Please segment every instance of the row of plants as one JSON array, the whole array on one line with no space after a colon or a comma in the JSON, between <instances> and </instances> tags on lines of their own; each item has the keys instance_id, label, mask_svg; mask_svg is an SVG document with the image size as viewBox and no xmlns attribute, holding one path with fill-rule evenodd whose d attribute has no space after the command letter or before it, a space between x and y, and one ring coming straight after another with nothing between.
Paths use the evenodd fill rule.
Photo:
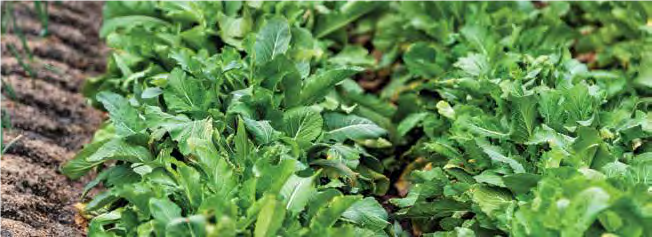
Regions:
<instances>
[{"instance_id":1,"label":"row of plants","mask_svg":"<svg viewBox=\"0 0 652 237\"><path fill-rule=\"evenodd\" d=\"M652 159L650 103L652 67L652 4L640 2L510 3L461 2L355 2L106 2L101 35L112 49L106 74L90 79L83 91L93 104L107 111L110 118L96 134L92 142L61 169L68 177L79 178L93 170L97 177L86 185L84 195L94 193L83 205L82 214L91 219L88 230L91 236L474 236L571 236L608 234L639 237L652 233Z\"/></svg>"}]
</instances>

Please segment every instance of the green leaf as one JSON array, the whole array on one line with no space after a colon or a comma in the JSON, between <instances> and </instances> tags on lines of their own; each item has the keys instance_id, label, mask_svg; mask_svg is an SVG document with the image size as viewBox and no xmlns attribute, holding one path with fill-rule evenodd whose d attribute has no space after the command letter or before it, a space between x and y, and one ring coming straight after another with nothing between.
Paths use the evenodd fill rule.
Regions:
<instances>
[{"instance_id":1,"label":"green leaf","mask_svg":"<svg viewBox=\"0 0 652 237\"><path fill-rule=\"evenodd\" d=\"M177 218L172 220L167 224L165 234L167 236L190 236L195 237L206 236L206 218L202 215L194 215L186 218L184 217Z\"/></svg>"},{"instance_id":2,"label":"green leaf","mask_svg":"<svg viewBox=\"0 0 652 237\"><path fill-rule=\"evenodd\" d=\"M244 122L242 118L238 119L237 131L235 135L234 144L235 142L235 151L238 162L244 162L248 159L250 150L249 146L249 142L246 131Z\"/></svg>"},{"instance_id":3,"label":"green leaf","mask_svg":"<svg viewBox=\"0 0 652 237\"><path fill-rule=\"evenodd\" d=\"M443 100L442 100L438 102L437 102L436 106L437 110L438 113L447 118L452 119L454 120L456 116L455 111L450 105L449 103Z\"/></svg>"},{"instance_id":4,"label":"green leaf","mask_svg":"<svg viewBox=\"0 0 652 237\"><path fill-rule=\"evenodd\" d=\"M251 16L245 10L245 14L240 17L234 17L228 16L221 12L217 12L217 21L219 25L219 33L224 42L239 49L242 49L242 42L246 35L252 30L254 22Z\"/></svg>"},{"instance_id":5,"label":"green leaf","mask_svg":"<svg viewBox=\"0 0 652 237\"><path fill-rule=\"evenodd\" d=\"M516 174L505 176L501 179L504 181L506 187L510 189L514 194L527 194L532 188L537 186L538 181L542 178L538 175L529 173L519 173L521 174Z\"/></svg>"},{"instance_id":6,"label":"green leaf","mask_svg":"<svg viewBox=\"0 0 652 237\"><path fill-rule=\"evenodd\" d=\"M386 131L371 121L367 119L353 115L346 115L339 113L328 113L324 115L324 119L328 132L325 134L327 138L337 141L343 141L347 139L355 140L374 139L386 134Z\"/></svg>"},{"instance_id":7,"label":"green leaf","mask_svg":"<svg viewBox=\"0 0 652 237\"><path fill-rule=\"evenodd\" d=\"M104 38L110 33L115 31L120 28L125 28L129 29L137 26L152 27L164 26L168 26L171 24L161 19L148 16L136 15L132 15L130 16L124 16L112 18L107 20L103 23L99 33L100 37Z\"/></svg>"},{"instance_id":8,"label":"green leaf","mask_svg":"<svg viewBox=\"0 0 652 237\"><path fill-rule=\"evenodd\" d=\"M256 40L254 46L254 57L257 65L261 65L264 63L272 60L279 55L284 54L287 50L289 46L291 38L291 35L288 23L286 19L281 17L274 17L269 19L256 35Z\"/></svg>"},{"instance_id":9,"label":"green leaf","mask_svg":"<svg viewBox=\"0 0 652 237\"><path fill-rule=\"evenodd\" d=\"M436 62L437 58L437 51L428 44L423 42L419 42L411 45L403 56L403 60L407 67L410 72L421 77L430 78L434 77L442 72L443 70L440 65Z\"/></svg>"},{"instance_id":10,"label":"green leaf","mask_svg":"<svg viewBox=\"0 0 652 237\"><path fill-rule=\"evenodd\" d=\"M152 216L158 221L163 223L167 223L174 219L181 217L181 209L177 205L166 198L153 198L149 200L149 206Z\"/></svg>"},{"instance_id":11,"label":"green leaf","mask_svg":"<svg viewBox=\"0 0 652 237\"><path fill-rule=\"evenodd\" d=\"M309 107L298 107L286 111L283 116L283 131L290 137L300 143L307 143L312 141L318 137L321 134L323 125L323 119L319 113Z\"/></svg>"},{"instance_id":12,"label":"green leaf","mask_svg":"<svg viewBox=\"0 0 652 237\"><path fill-rule=\"evenodd\" d=\"M338 83L347 78L357 73L362 71L364 69L357 67L338 67L330 70L322 71L306 79L302 89L301 94L300 104L305 105L310 105L317 102L325 97L331 89Z\"/></svg>"},{"instance_id":13,"label":"green leaf","mask_svg":"<svg viewBox=\"0 0 652 237\"><path fill-rule=\"evenodd\" d=\"M581 160L585 165L590 166L596 153L602 142L602 139L598 131L592 128L580 127L578 130L578 136L573 143L572 147L575 152L577 157L576 162ZM581 165L578 163L574 163L579 167Z\"/></svg>"},{"instance_id":14,"label":"green leaf","mask_svg":"<svg viewBox=\"0 0 652 237\"><path fill-rule=\"evenodd\" d=\"M307 206L307 215L308 219L312 219L317 212L321 210L324 206L328 205L333 198L340 196L342 196L342 193L336 189L332 188L329 188L322 191L316 192L310 200Z\"/></svg>"},{"instance_id":15,"label":"green leaf","mask_svg":"<svg viewBox=\"0 0 652 237\"><path fill-rule=\"evenodd\" d=\"M327 158L330 160L334 160L344 164L351 168L355 168L358 166L360 157L360 152L359 150L349 146L339 143L331 145L327 152Z\"/></svg>"},{"instance_id":16,"label":"green leaf","mask_svg":"<svg viewBox=\"0 0 652 237\"><path fill-rule=\"evenodd\" d=\"M318 23L314 30L316 37L319 38L326 36L337 30L342 28L346 26L357 19L368 13L372 11L383 4L379 2L347 2L338 11L321 17L324 18L317 20Z\"/></svg>"},{"instance_id":17,"label":"green leaf","mask_svg":"<svg viewBox=\"0 0 652 237\"><path fill-rule=\"evenodd\" d=\"M540 113L544 119L544 123L550 127L558 131L562 131L563 126L566 118L566 114L562 105L563 102L562 95L559 91L555 90L547 90L540 93L539 107L538 108Z\"/></svg>"},{"instance_id":18,"label":"green leaf","mask_svg":"<svg viewBox=\"0 0 652 237\"><path fill-rule=\"evenodd\" d=\"M77 179L85 174L94 167L108 160L122 160L134 163L148 161L152 160L152 156L147 148L131 144L119 139L115 139L111 140L106 140L89 145L62 168L62 172L72 179Z\"/></svg>"},{"instance_id":19,"label":"green leaf","mask_svg":"<svg viewBox=\"0 0 652 237\"><path fill-rule=\"evenodd\" d=\"M476 143L483 151L486 154L494 161L506 164L510 166L515 173L524 173L525 171L523 165L516 160L510 157L508 157L502 154L503 152L499 147L489 144L486 140L482 139L475 139Z\"/></svg>"},{"instance_id":20,"label":"green leaf","mask_svg":"<svg viewBox=\"0 0 652 237\"><path fill-rule=\"evenodd\" d=\"M456 201L451 199L443 198L445 199L438 199L434 201L430 202L418 202L413 205L404 215L407 217L422 218L426 218L441 217L450 215L455 212L468 210L470 208L469 204L461 202Z\"/></svg>"},{"instance_id":21,"label":"green leaf","mask_svg":"<svg viewBox=\"0 0 652 237\"><path fill-rule=\"evenodd\" d=\"M291 212L296 214L301 212L304 208L312 196L316 191L314 184L314 180L317 174L309 177L300 177L296 175L292 175L286 182L280 192L280 194L284 199L286 203L286 209Z\"/></svg>"},{"instance_id":22,"label":"green leaf","mask_svg":"<svg viewBox=\"0 0 652 237\"><path fill-rule=\"evenodd\" d=\"M561 234L565 236L573 236L584 233L595 220L600 212L606 209L611 205L610 203L611 195L601 188L597 187L592 187L582 191L570 201L569 206L565 208L563 215L560 221L564 227L561 231Z\"/></svg>"},{"instance_id":23,"label":"green leaf","mask_svg":"<svg viewBox=\"0 0 652 237\"><path fill-rule=\"evenodd\" d=\"M145 109L145 115L149 128L162 128L169 133L173 140L178 142L180 150L183 154L189 154L191 150L190 138L202 140L210 139L213 133L212 120L209 118L202 120L193 121L183 115L177 115L175 116L162 112L159 107L147 106Z\"/></svg>"},{"instance_id":24,"label":"green leaf","mask_svg":"<svg viewBox=\"0 0 652 237\"><path fill-rule=\"evenodd\" d=\"M356 183L357 178L358 174L354 172L351 168L347 166L347 162L343 162L342 160L335 160L319 159L311 162L310 164L313 165L319 166L324 168L327 170L333 171L339 175L349 178L351 181L351 183Z\"/></svg>"},{"instance_id":25,"label":"green leaf","mask_svg":"<svg viewBox=\"0 0 652 237\"><path fill-rule=\"evenodd\" d=\"M200 81L194 78L187 76L185 72L178 68L172 70L167 79L169 84L163 90L164 99L170 110L177 113L188 112L205 111L210 104L212 103L210 89L204 87Z\"/></svg>"},{"instance_id":26,"label":"green leaf","mask_svg":"<svg viewBox=\"0 0 652 237\"><path fill-rule=\"evenodd\" d=\"M145 124L143 120L139 115L137 110L129 104L129 101L120 95L110 92L99 92L96 99L103 104L104 108L108 111L116 130L117 135L125 137L139 133L145 128Z\"/></svg>"},{"instance_id":27,"label":"green leaf","mask_svg":"<svg viewBox=\"0 0 652 237\"><path fill-rule=\"evenodd\" d=\"M355 203L363 199L359 196L335 196L328 204L328 205L323 207L316 212L315 216L311 219L310 224L310 228L318 228L316 227L326 228L331 227L341 216L345 211Z\"/></svg>"},{"instance_id":28,"label":"green leaf","mask_svg":"<svg viewBox=\"0 0 652 237\"><path fill-rule=\"evenodd\" d=\"M279 201L273 196L267 196L260 201L264 202L263 206L257 218L255 226L254 235L256 237L267 237L276 236L276 234L281 227L285 218L286 207Z\"/></svg>"},{"instance_id":29,"label":"green leaf","mask_svg":"<svg viewBox=\"0 0 652 237\"><path fill-rule=\"evenodd\" d=\"M154 98L158 96L163 93L163 90L158 87L152 87L145 89L141 95L141 98L146 99Z\"/></svg>"},{"instance_id":30,"label":"green leaf","mask_svg":"<svg viewBox=\"0 0 652 237\"><path fill-rule=\"evenodd\" d=\"M364 47L356 45L354 46L348 45L336 55L328 59L328 61L335 64L351 66L372 67L376 64L376 60L372 57Z\"/></svg>"},{"instance_id":31,"label":"green leaf","mask_svg":"<svg viewBox=\"0 0 652 237\"><path fill-rule=\"evenodd\" d=\"M374 230L382 230L390 223L386 220L388 219L388 215L384 208L372 197L367 197L357 202L347 209L342 215L342 217L351 221L363 227L368 228Z\"/></svg>"},{"instance_id":32,"label":"green leaf","mask_svg":"<svg viewBox=\"0 0 652 237\"><path fill-rule=\"evenodd\" d=\"M537 112L536 107L537 103L537 99L533 94L528 96L524 96L516 97L512 98L513 104L511 122L511 129L510 134L512 139L517 142L523 143L529 140L532 135L534 128L536 125Z\"/></svg>"},{"instance_id":33,"label":"green leaf","mask_svg":"<svg viewBox=\"0 0 652 237\"><path fill-rule=\"evenodd\" d=\"M245 124L248 131L254 135L254 139L260 144L267 144L277 140L280 137L281 133L275 130L268 121L258 121L246 118L242 118Z\"/></svg>"},{"instance_id":34,"label":"green leaf","mask_svg":"<svg viewBox=\"0 0 652 237\"><path fill-rule=\"evenodd\" d=\"M567 110L569 122L574 122L583 121L590 119L593 114L595 107L596 99L590 94L589 87L583 84L579 84L565 91L564 95L565 101L562 106Z\"/></svg>"},{"instance_id":35,"label":"green leaf","mask_svg":"<svg viewBox=\"0 0 652 237\"><path fill-rule=\"evenodd\" d=\"M411 130L419 124L428 114L424 112L420 113L415 113L411 114L402 120L399 124L397 128L398 135L400 136L404 136Z\"/></svg>"},{"instance_id":36,"label":"green leaf","mask_svg":"<svg viewBox=\"0 0 652 237\"><path fill-rule=\"evenodd\" d=\"M488 73L489 67L489 63L486 55L474 53L469 53L466 57L462 57L458 59L454 66L459 68L467 74L471 76L480 76Z\"/></svg>"},{"instance_id":37,"label":"green leaf","mask_svg":"<svg viewBox=\"0 0 652 237\"><path fill-rule=\"evenodd\" d=\"M484 186L476 186L472 192L472 197L475 203L477 203L482 211L491 217L495 218L497 215L502 214L507 205L509 205L513 200L512 196L507 191L501 190L497 188L493 188Z\"/></svg>"}]
</instances>

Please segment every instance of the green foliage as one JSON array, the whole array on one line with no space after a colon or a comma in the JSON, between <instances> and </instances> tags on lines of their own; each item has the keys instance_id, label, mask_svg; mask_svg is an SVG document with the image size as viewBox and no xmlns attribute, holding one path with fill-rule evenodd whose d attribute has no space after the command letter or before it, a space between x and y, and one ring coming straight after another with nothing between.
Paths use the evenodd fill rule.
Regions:
<instances>
[{"instance_id":1,"label":"green foliage","mask_svg":"<svg viewBox=\"0 0 652 237\"><path fill-rule=\"evenodd\" d=\"M388 178L381 174L377 163L360 162L361 159L377 160L373 155L365 151L365 142L382 137L386 132L373 122L343 109L324 105L329 95L336 93L336 85L360 72L362 68L335 64L322 65L321 61L297 53L306 47L306 40L316 44L308 27L292 19L297 4L214 2L173 2L140 3L108 2L101 34L114 49L107 74L87 84L90 98L109 113L110 120L90 144L61 170L71 178L78 178L94 169L101 173L86 187L87 191L101 183L106 189L88 202L84 211L91 219L89 235L225 236L246 235L260 236L299 235L311 236L354 231L382 233L388 224L388 214L374 198L363 199L361 193L386 192L377 188L386 186ZM248 32L229 32L224 25L243 24L242 18L255 22ZM319 70L310 70L319 64Z\"/></svg>"},{"instance_id":2,"label":"green foliage","mask_svg":"<svg viewBox=\"0 0 652 237\"><path fill-rule=\"evenodd\" d=\"M86 203L84 214L91 218L88 235L227 236L417 236L591 236L595 235L650 236L652 145L649 74L652 4L633 2L548 2L538 5L528 2L164 2L107 2L102 35L114 50L106 75L90 80L84 91L95 104L109 112L110 121L98 132L93 142L62 168L73 179L94 169L100 173L87 187L87 191L101 183L106 189ZM369 75L382 82L378 88L365 90Z\"/></svg>"},{"instance_id":3,"label":"green foliage","mask_svg":"<svg viewBox=\"0 0 652 237\"><path fill-rule=\"evenodd\" d=\"M422 105L410 113L397 115L400 135L408 134L407 141L416 141L406 156L415 158L424 156L428 159L424 168L411 174L412 185L406 196L390 200L400 209L396 214L398 219L407 219L425 233L459 236L507 234L514 236L573 236L611 234L622 236L645 236L650 234L650 216L642 213L651 205L650 182L635 177L634 170L649 169L649 165L636 162L636 158L650 152L650 114L641 103L650 95L649 87L634 83L640 70L647 67L644 60L652 36L648 31L652 5L636 3L595 2L573 3L552 2L538 9L529 3L415 3L395 4L402 12L386 16L405 19L408 27L422 33L419 38L394 38L409 44L402 57L410 78L400 86L386 87L394 92L380 93ZM425 123L426 113L439 113L438 128L429 128ZM572 57L579 55L578 51L596 55L597 60L585 64ZM634 51L615 53L605 48L620 47L625 41ZM635 139L631 139L623 124L637 124ZM422 130L427 136L410 137L410 130ZM619 40L596 40L603 37L625 37ZM620 11L628 11L632 15L617 17ZM377 31L375 37L389 39ZM428 19L428 24L415 20L408 19ZM435 10L443 14L432 14L426 9ZM422 129L416 125L424 123Z\"/></svg>"}]
</instances>

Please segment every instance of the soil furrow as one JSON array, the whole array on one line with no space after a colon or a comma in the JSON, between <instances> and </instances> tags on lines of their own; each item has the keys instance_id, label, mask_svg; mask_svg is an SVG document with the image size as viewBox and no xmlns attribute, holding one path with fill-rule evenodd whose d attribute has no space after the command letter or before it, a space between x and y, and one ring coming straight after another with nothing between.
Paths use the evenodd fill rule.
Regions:
<instances>
[{"instance_id":1,"label":"soil furrow","mask_svg":"<svg viewBox=\"0 0 652 237\"><path fill-rule=\"evenodd\" d=\"M25 159L31 163L38 163L44 166L56 169L57 168L66 161L65 157L70 157L74 156L74 153L64 147L62 147L55 143L50 139L43 139L45 138L34 133L11 130L5 133L4 139L8 141L15 141L11 146L7 148L7 152L4 154L10 154L19 156Z\"/></svg>"},{"instance_id":2,"label":"soil furrow","mask_svg":"<svg viewBox=\"0 0 652 237\"><path fill-rule=\"evenodd\" d=\"M48 10L49 24L55 24L71 26L82 31L85 35L89 35L89 37L97 37L97 29L99 29L101 21L101 12L97 12L92 15L84 15L80 14L76 11L71 10L64 7L58 7L56 4L52 4ZM36 12L33 3L22 3L22 5L16 5L16 16L19 17L27 16L36 17ZM92 5L97 3L90 3ZM69 3L63 3L66 5ZM92 11L94 9L88 9Z\"/></svg>"},{"instance_id":3,"label":"soil furrow","mask_svg":"<svg viewBox=\"0 0 652 237\"><path fill-rule=\"evenodd\" d=\"M74 222L75 209L70 205L76 201L76 197L70 195L74 185L52 169L44 168L34 164L25 162L19 157L12 155L5 155L3 158L3 176L9 176L2 179L2 188L3 202L13 204L11 205L3 205L1 216L11 216L13 220L24 222L35 228L45 230L48 236L65 236L59 235L60 231L72 233L76 232L74 228L69 226L63 226L72 220Z\"/></svg>"},{"instance_id":4,"label":"soil furrow","mask_svg":"<svg viewBox=\"0 0 652 237\"><path fill-rule=\"evenodd\" d=\"M55 115L51 115L49 111L43 112L34 107L10 101L3 102L3 107L9 109L8 113L11 119L11 126L14 128L27 131L33 131L37 132L43 136L56 141L58 145L60 145L70 149L77 149L81 148L81 144L88 140L87 137L90 134L85 134L89 130L81 123L84 121L73 122L72 118L62 117L58 117ZM88 124L95 124L91 122Z\"/></svg>"},{"instance_id":5,"label":"soil furrow","mask_svg":"<svg viewBox=\"0 0 652 237\"><path fill-rule=\"evenodd\" d=\"M37 63L39 65L33 65L34 79L42 80L62 88L64 90L74 93L79 91L84 81L82 72L73 68L70 68L65 64L49 61L42 61ZM1 65L1 72L3 76L27 77L28 73L25 70L15 58L3 58ZM52 69L47 69L42 65L47 65L48 63Z\"/></svg>"},{"instance_id":6,"label":"soil furrow","mask_svg":"<svg viewBox=\"0 0 652 237\"><path fill-rule=\"evenodd\" d=\"M101 48L97 46L97 37L88 37L79 30L70 26L54 24L48 27L48 34L46 38L55 42L60 42L74 49L78 49L80 53L89 56L96 56L101 54ZM43 28L41 22L36 19L30 19L32 18L21 21L18 25L29 39L36 39L41 38L40 33Z\"/></svg>"},{"instance_id":7,"label":"soil furrow","mask_svg":"<svg viewBox=\"0 0 652 237\"><path fill-rule=\"evenodd\" d=\"M29 49L34 57L59 61L76 68L86 71L104 71L104 64L98 64L104 60L100 57L90 55L86 55L80 52L75 49L63 44L58 44L49 39L39 38L31 40L27 43ZM11 35L4 35L3 38L4 44L1 50L9 52L9 48L5 44L13 44L18 50L22 52L21 41L17 36ZM28 61L25 57L24 61Z\"/></svg>"},{"instance_id":8,"label":"soil furrow","mask_svg":"<svg viewBox=\"0 0 652 237\"><path fill-rule=\"evenodd\" d=\"M30 78L22 78L11 75L4 77L4 82L12 86L18 99L16 100L22 104L33 106L41 111L54 112L52 115L62 118L66 118L73 121L62 120L67 124L73 122L79 122L87 120L87 114L84 114L83 108L86 104L86 100L79 94L74 94L44 81L38 80L34 80ZM47 93L42 92L47 91Z\"/></svg>"},{"instance_id":9,"label":"soil furrow","mask_svg":"<svg viewBox=\"0 0 652 237\"><path fill-rule=\"evenodd\" d=\"M74 2L49 3L49 25L50 35L44 38L37 35L40 25L35 14L34 2L13 2L16 22L23 27L30 50L34 56L33 60L27 60L27 56L22 50L22 44L11 28L1 37L2 59L2 81L14 89L16 98L8 97L7 86L3 86L2 113L9 117L11 128L3 130L3 146L19 137L1 158L2 201L1 236L85 236L85 222L77 213L74 206L79 200L83 187L82 182L91 178L85 176L82 181L71 181L59 172L59 167L74 156L82 146L92 139L92 135L103 119L103 114L91 108L79 92L86 78L99 74L104 70L106 49L99 40L98 31L101 21L101 3ZM35 78L31 78L8 48L9 43L20 51L25 63L31 66Z\"/></svg>"}]
</instances>

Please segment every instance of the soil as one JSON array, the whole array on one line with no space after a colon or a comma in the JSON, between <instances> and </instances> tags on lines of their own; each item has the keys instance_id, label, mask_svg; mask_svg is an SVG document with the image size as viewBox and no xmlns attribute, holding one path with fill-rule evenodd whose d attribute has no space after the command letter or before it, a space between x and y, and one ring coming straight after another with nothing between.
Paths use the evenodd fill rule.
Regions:
<instances>
[{"instance_id":1,"label":"soil","mask_svg":"<svg viewBox=\"0 0 652 237\"><path fill-rule=\"evenodd\" d=\"M0 236L84 236L85 225L74 206L79 200L85 180L73 181L68 179L59 172L59 167L74 156L92 137L93 133L105 118L104 114L91 108L79 92L86 78L100 74L105 68L105 57L107 50L97 35L101 22L102 2L49 2L49 35L39 36L42 27L32 2L13 2L14 18L26 36L28 47L34 58L28 61L17 32L10 26L1 36L2 110L3 116L9 116L10 128L3 129L3 147L15 140L1 158L1 225ZM32 68L33 74L27 73L9 49L12 44ZM3 1L3 11L8 3ZM13 88L15 98L8 88Z\"/></svg>"}]
</instances>

